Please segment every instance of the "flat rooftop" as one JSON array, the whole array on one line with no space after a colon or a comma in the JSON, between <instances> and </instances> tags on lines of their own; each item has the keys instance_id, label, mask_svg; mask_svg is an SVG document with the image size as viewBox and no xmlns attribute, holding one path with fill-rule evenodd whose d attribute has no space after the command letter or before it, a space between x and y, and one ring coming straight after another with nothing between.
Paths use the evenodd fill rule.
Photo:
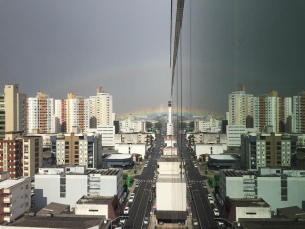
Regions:
<instances>
[{"instance_id":1,"label":"flat rooftop","mask_svg":"<svg viewBox=\"0 0 305 229\"><path fill-rule=\"evenodd\" d=\"M84 196L76 202L78 203L76 204L86 204L99 205L103 205L111 203L115 197L113 196Z\"/></svg>"},{"instance_id":2,"label":"flat rooftop","mask_svg":"<svg viewBox=\"0 0 305 229\"><path fill-rule=\"evenodd\" d=\"M237 207L270 207L268 203L266 202L261 198L255 198L257 199L249 198L228 198L231 204Z\"/></svg>"},{"instance_id":3,"label":"flat rooftop","mask_svg":"<svg viewBox=\"0 0 305 229\"><path fill-rule=\"evenodd\" d=\"M93 174L108 175L116 175L122 170L120 169L100 169L98 170L93 170L89 172L89 174Z\"/></svg>"},{"instance_id":4,"label":"flat rooftop","mask_svg":"<svg viewBox=\"0 0 305 229\"><path fill-rule=\"evenodd\" d=\"M133 155L129 154L112 154L105 158L106 159L110 159L114 160L123 159L128 159L132 158Z\"/></svg>"},{"instance_id":5,"label":"flat rooftop","mask_svg":"<svg viewBox=\"0 0 305 229\"><path fill-rule=\"evenodd\" d=\"M258 174L257 172L249 171L239 170L235 170L229 169L231 170L220 170L228 177L242 177L244 175L253 175L257 176Z\"/></svg>"},{"instance_id":6,"label":"flat rooftop","mask_svg":"<svg viewBox=\"0 0 305 229\"><path fill-rule=\"evenodd\" d=\"M28 177L24 177L26 178L21 177L23 178L14 179L10 179L4 180L0 182L0 189L4 189L8 188L13 187L13 186L25 181L26 180L31 179Z\"/></svg>"},{"instance_id":7,"label":"flat rooftop","mask_svg":"<svg viewBox=\"0 0 305 229\"><path fill-rule=\"evenodd\" d=\"M242 228L253 229L288 229L286 228L293 229L304 229L305 227L305 222L303 221L296 221L293 219L278 219L280 218L272 219L274 218L268 219L246 219L240 218L239 221L242 227Z\"/></svg>"},{"instance_id":8,"label":"flat rooftop","mask_svg":"<svg viewBox=\"0 0 305 229\"><path fill-rule=\"evenodd\" d=\"M43 215L48 213L52 213L54 215L58 215L65 211L69 210L69 207L71 206L68 205L52 202L46 206L38 212L37 211L37 215Z\"/></svg>"},{"instance_id":9,"label":"flat rooftop","mask_svg":"<svg viewBox=\"0 0 305 229\"><path fill-rule=\"evenodd\" d=\"M11 224L9 226L22 227L45 228L70 228L81 229L85 229L99 225L104 219L100 217L84 217L80 216L76 217L41 217L38 216L34 217L24 217L18 220Z\"/></svg>"},{"instance_id":10,"label":"flat rooftop","mask_svg":"<svg viewBox=\"0 0 305 229\"><path fill-rule=\"evenodd\" d=\"M214 155L215 154L209 156L209 157L214 160L230 160L235 161L238 160L231 155L226 155L222 154Z\"/></svg>"}]
</instances>

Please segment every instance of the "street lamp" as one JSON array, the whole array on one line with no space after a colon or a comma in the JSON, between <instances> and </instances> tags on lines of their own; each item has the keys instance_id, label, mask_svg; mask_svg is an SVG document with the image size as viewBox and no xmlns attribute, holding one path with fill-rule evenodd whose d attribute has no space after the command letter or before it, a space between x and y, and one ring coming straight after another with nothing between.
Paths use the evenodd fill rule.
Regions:
<instances>
[{"instance_id":1,"label":"street lamp","mask_svg":"<svg viewBox=\"0 0 305 229\"><path fill-rule=\"evenodd\" d=\"M231 224L231 228L233 229L233 223L224 218L221 218L217 217L219 218L214 218L214 220L223 220Z\"/></svg>"}]
</instances>

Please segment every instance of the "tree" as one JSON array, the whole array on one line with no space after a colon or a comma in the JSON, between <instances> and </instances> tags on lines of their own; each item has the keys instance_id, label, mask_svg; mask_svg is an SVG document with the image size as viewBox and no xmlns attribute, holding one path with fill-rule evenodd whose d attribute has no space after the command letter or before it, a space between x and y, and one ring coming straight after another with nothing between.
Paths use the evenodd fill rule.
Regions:
<instances>
[{"instance_id":1,"label":"tree","mask_svg":"<svg viewBox=\"0 0 305 229\"><path fill-rule=\"evenodd\" d=\"M156 129L161 129L162 127L162 123L160 121L154 124L154 125Z\"/></svg>"},{"instance_id":2,"label":"tree","mask_svg":"<svg viewBox=\"0 0 305 229\"><path fill-rule=\"evenodd\" d=\"M146 122L146 128L149 129L153 127L153 124L150 122Z\"/></svg>"}]
</instances>

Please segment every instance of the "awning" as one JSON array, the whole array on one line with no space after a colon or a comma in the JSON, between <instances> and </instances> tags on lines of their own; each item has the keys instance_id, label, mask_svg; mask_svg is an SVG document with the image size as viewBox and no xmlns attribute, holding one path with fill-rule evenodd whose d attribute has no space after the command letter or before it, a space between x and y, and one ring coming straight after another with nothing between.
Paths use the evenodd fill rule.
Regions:
<instances>
[{"instance_id":1,"label":"awning","mask_svg":"<svg viewBox=\"0 0 305 229\"><path fill-rule=\"evenodd\" d=\"M156 218L159 220L160 219L166 220L169 219L173 219L186 220L187 218L187 212L185 211L161 211L157 210L156 214Z\"/></svg>"}]
</instances>

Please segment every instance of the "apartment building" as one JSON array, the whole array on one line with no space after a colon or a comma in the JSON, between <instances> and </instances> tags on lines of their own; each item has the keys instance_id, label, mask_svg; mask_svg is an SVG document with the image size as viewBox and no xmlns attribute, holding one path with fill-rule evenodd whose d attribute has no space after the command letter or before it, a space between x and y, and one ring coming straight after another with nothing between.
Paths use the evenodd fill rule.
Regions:
<instances>
[{"instance_id":1,"label":"apartment building","mask_svg":"<svg viewBox=\"0 0 305 229\"><path fill-rule=\"evenodd\" d=\"M0 139L3 139L5 136L5 110L4 93L0 93Z\"/></svg>"},{"instance_id":2,"label":"apartment building","mask_svg":"<svg viewBox=\"0 0 305 229\"><path fill-rule=\"evenodd\" d=\"M6 222L10 222L14 220L29 210L31 206L31 178L19 178L17 179L5 179L0 182L0 202L2 203L2 207L0 209L0 223Z\"/></svg>"},{"instance_id":3,"label":"apartment building","mask_svg":"<svg viewBox=\"0 0 305 229\"><path fill-rule=\"evenodd\" d=\"M24 135L25 134L27 129L26 124L26 94L23 94L19 93L19 85L17 84L11 85L13 84L8 84L10 85L5 85L4 92L4 101L5 115L5 132L16 131L24 131Z\"/></svg>"},{"instance_id":4,"label":"apartment building","mask_svg":"<svg viewBox=\"0 0 305 229\"><path fill-rule=\"evenodd\" d=\"M34 176L42 162L42 138L38 136L23 136L23 132L22 131L18 132L7 132L4 139L0 140L0 171L6 171L10 172L11 178L16 178L22 176L27 176L34 177Z\"/></svg>"},{"instance_id":5,"label":"apartment building","mask_svg":"<svg viewBox=\"0 0 305 229\"><path fill-rule=\"evenodd\" d=\"M272 211L276 211L277 208L280 208L292 206L297 206L304 209L304 204L305 198L304 194L305 184L305 169L282 168L278 167L276 168L262 167L257 170L248 171L228 169L228 170L220 170L220 190L219 188L220 196L224 201L226 197L233 198L263 198L270 206Z\"/></svg>"},{"instance_id":6,"label":"apartment building","mask_svg":"<svg viewBox=\"0 0 305 229\"><path fill-rule=\"evenodd\" d=\"M45 94L45 92L38 91L38 92L35 98L27 98L27 132L30 133L55 133L56 129L55 128L54 103L54 99Z\"/></svg>"},{"instance_id":7,"label":"apartment building","mask_svg":"<svg viewBox=\"0 0 305 229\"><path fill-rule=\"evenodd\" d=\"M295 133L305 133L305 94L305 90L304 90L296 96L293 96L293 106L292 125L292 132Z\"/></svg>"},{"instance_id":8,"label":"apartment building","mask_svg":"<svg viewBox=\"0 0 305 229\"><path fill-rule=\"evenodd\" d=\"M89 129L89 101L85 97L77 96L73 93L70 93L67 95L67 99L59 100L55 100L55 110L56 124L57 132L61 132L64 133L68 132L72 132L73 127L77 126L78 127L84 132L88 127Z\"/></svg>"},{"instance_id":9,"label":"apartment building","mask_svg":"<svg viewBox=\"0 0 305 229\"><path fill-rule=\"evenodd\" d=\"M120 131L123 133L142 132L145 132L146 128L146 121L142 120L133 120L132 117L128 117L130 118L120 121L119 120L120 127Z\"/></svg>"},{"instance_id":10,"label":"apartment building","mask_svg":"<svg viewBox=\"0 0 305 229\"><path fill-rule=\"evenodd\" d=\"M89 102L89 110L90 128L97 128L98 126L105 125L113 125L113 104L112 95L103 91L102 87L98 87L97 90L97 95L95 96L90 96L88 100Z\"/></svg>"},{"instance_id":11,"label":"apartment building","mask_svg":"<svg viewBox=\"0 0 305 229\"><path fill-rule=\"evenodd\" d=\"M292 136L288 135L271 133L272 134L242 134L241 139L241 168L248 169L255 169L267 166L272 167L287 166L291 166L291 159L292 155L296 153L296 145L298 140L297 136Z\"/></svg>"},{"instance_id":12,"label":"apartment building","mask_svg":"<svg viewBox=\"0 0 305 229\"><path fill-rule=\"evenodd\" d=\"M102 138L102 146L105 147L113 147L115 144L115 138L114 140L115 132L115 126L113 125L101 125L96 128L92 128L86 129L86 133L88 134L92 133L93 134L101 134Z\"/></svg>"},{"instance_id":13,"label":"apartment building","mask_svg":"<svg viewBox=\"0 0 305 229\"><path fill-rule=\"evenodd\" d=\"M52 202L67 204L74 208L77 201L83 196L112 196L117 195L119 199L123 192L123 173L121 169L109 169L86 171L86 166L58 166L53 168L40 168L39 173L35 175L35 211L38 211L47 205Z\"/></svg>"},{"instance_id":14,"label":"apartment building","mask_svg":"<svg viewBox=\"0 0 305 229\"><path fill-rule=\"evenodd\" d=\"M87 136L88 135L70 133L70 134L51 136L52 149L52 153L56 154L56 159L57 165L83 165L91 169L95 168L99 168L102 164L101 157L99 162L98 154L102 149L102 142L101 135Z\"/></svg>"}]
</instances>

